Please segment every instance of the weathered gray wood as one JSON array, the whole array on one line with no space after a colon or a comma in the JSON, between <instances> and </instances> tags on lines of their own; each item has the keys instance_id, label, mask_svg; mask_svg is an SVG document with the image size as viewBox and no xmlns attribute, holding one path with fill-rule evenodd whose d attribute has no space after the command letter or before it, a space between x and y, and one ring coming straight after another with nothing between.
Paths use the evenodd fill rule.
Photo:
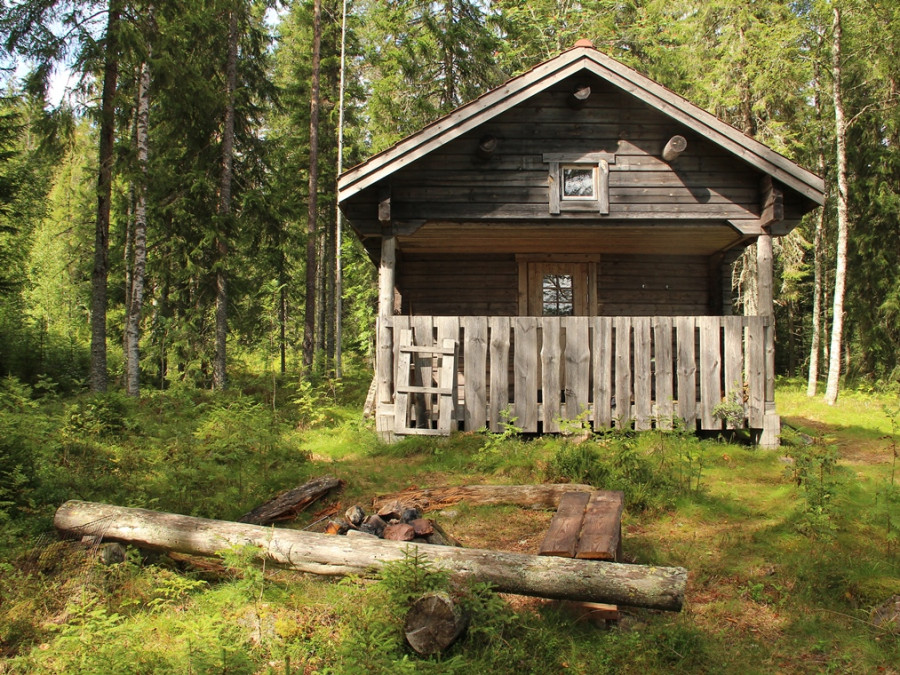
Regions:
<instances>
[{"instance_id":1,"label":"weathered gray wood","mask_svg":"<svg viewBox=\"0 0 900 675\"><path fill-rule=\"evenodd\" d=\"M376 415L379 408L392 403L393 385L393 347L391 329L391 318L393 313L394 271L396 259L396 239L392 237L384 237L382 241L382 247L379 271L379 295L376 356Z\"/></svg>"},{"instance_id":2,"label":"weathered gray wood","mask_svg":"<svg viewBox=\"0 0 900 675\"><path fill-rule=\"evenodd\" d=\"M274 522L292 519L300 512L335 488L340 487L342 481L332 476L322 476L311 480L300 486L282 493L240 517L237 522L260 525L267 525Z\"/></svg>"},{"instance_id":3,"label":"weathered gray wood","mask_svg":"<svg viewBox=\"0 0 900 675\"><path fill-rule=\"evenodd\" d=\"M229 547L251 545L258 546L268 563L317 574L369 576L386 562L403 560L410 549L410 544L376 539L340 537L295 530L278 529L72 500L63 504L56 512L54 524L60 533L79 536L93 535L146 548L197 555L212 556ZM654 567L525 555L483 550L420 544L412 547L442 569L446 569L457 576L491 584L497 591L544 597L585 600L678 611L682 606L687 573L683 568Z\"/></svg>"},{"instance_id":4,"label":"weathered gray wood","mask_svg":"<svg viewBox=\"0 0 900 675\"><path fill-rule=\"evenodd\" d=\"M464 390L464 427L466 431L473 431L486 427L487 399L487 374L488 322L486 317L462 317L460 321L464 331L464 373L465 377Z\"/></svg>"},{"instance_id":5,"label":"weathered gray wood","mask_svg":"<svg viewBox=\"0 0 900 675\"><path fill-rule=\"evenodd\" d=\"M677 317L676 322L677 358L677 379L678 387L677 398L678 404L677 408L679 417L685 422L687 429L694 430L696 417L696 373L695 350L695 319L691 317Z\"/></svg>"},{"instance_id":6,"label":"weathered gray wood","mask_svg":"<svg viewBox=\"0 0 900 675\"><path fill-rule=\"evenodd\" d=\"M673 323L671 317L654 317L655 377L655 393L657 424L659 428L668 430L672 428L674 411L673 392L674 363L672 345L672 331Z\"/></svg>"},{"instance_id":7,"label":"weathered gray wood","mask_svg":"<svg viewBox=\"0 0 900 675\"><path fill-rule=\"evenodd\" d=\"M442 341L442 346L445 350L452 349L452 355L444 354L441 359L440 377L441 385L439 412L438 429L447 434L452 430L456 415L456 406L458 389L457 384L457 354L456 350L457 340L445 337Z\"/></svg>"},{"instance_id":8,"label":"weathered gray wood","mask_svg":"<svg viewBox=\"0 0 900 675\"><path fill-rule=\"evenodd\" d=\"M743 322L740 316L721 317L724 324L724 352L725 356L724 371L725 396L728 402L743 402L745 394L744 387L743 364ZM728 422L727 427L735 429L734 423Z\"/></svg>"},{"instance_id":9,"label":"weathered gray wood","mask_svg":"<svg viewBox=\"0 0 900 675\"><path fill-rule=\"evenodd\" d=\"M608 215L610 212L610 187L609 183L610 171L609 162L606 160L601 160L598 164L598 178L599 186L598 191L597 210L600 215Z\"/></svg>"},{"instance_id":10,"label":"weathered gray wood","mask_svg":"<svg viewBox=\"0 0 900 675\"><path fill-rule=\"evenodd\" d=\"M380 496L374 500L373 506L376 511L392 502L398 502L406 508L416 508L426 511L444 508L462 502L471 505L512 505L527 508L554 509L558 507L562 496L569 492L591 492L595 489L590 485L565 483L561 484L494 485L449 486L423 489L409 488L398 493Z\"/></svg>"},{"instance_id":11,"label":"weathered gray wood","mask_svg":"<svg viewBox=\"0 0 900 675\"><path fill-rule=\"evenodd\" d=\"M634 390L635 430L649 430L652 425L652 411L651 407L652 389L651 340L651 325L649 317L637 317L632 320L634 328Z\"/></svg>"},{"instance_id":12,"label":"weathered gray wood","mask_svg":"<svg viewBox=\"0 0 900 675\"><path fill-rule=\"evenodd\" d=\"M762 321L757 317L750 317L747 328L747 373L749 381L748 420L750 428L761 429L763 425L765 413L765 360L764 327Z\"/></svg>"},{"instance_id":13,"label":"weathered gray wood","mask_svg":"<svg viewBox=\"0 0 900 675\"><path fill-rule=\"evenodd\" d=\"M420 347L430 347L434 345L433 328L433 316L415 316L410 320L414 330L414 343ZM416 381L420 386L429 387L434 386L434 359L432 353L419 353L414 360L416 375ZM434 410L433 396L427 394L416 394L414 398L415 406L415 420L417 428L430 428Z\"/></svg>"},{"instance_id":14,"label":"weathered gray wood","mask_svg":"<svg viewBox=\"0 0 900 675\"><path fill-rule=\"evenodd\" d=\"M560 339L561 325L559 317L544 317L540 320L542 337L541 356L541 385L543 405L543 431L551 433L559 432L560 428L559 423L561 411L560 406L560 358L562 353Z\"/></svg>"},{"instance_id":15,"label":"weathered gray wood","mask_svg":"<svg viewBox=\"0 0 900 675\"><path fill-rule=\"evenodd\" d=\"M558 215L560 212L560 188L561 183L560 174L560 165L558 161L551 161L549 164L549 173L547 181L548 189L549 211L550 215Z\"/></svg>"},{"instance_id":16,"label":"weathered gray wood","mask_svg":"<svg viewBox=\"0 0 900 675\"><path fill-rule=\"evenodd\" d=\"M632 392L631 341L631 317L615 317L613 321L615 332L615 411L614 416L616 427L626 429L631 426Z\"/></svg>"},{"instance_id":17,"label":"weathered gray wood","mask_svg":"<svg viewBox=\"0 0 900 675\"><path fill-rule=\"evenodd\" d=\"M395 399L394 422L395 433L403 433L409 426L409 393L411 371L411 352L406 349L412 344L413 335L411 329L400 329L399 334L399 354L397 360L396 391Z\"/></svg>"},{"instance_id":18,"label":"weathered gray wood","mask_svg":"<svg viewBox=\"0 0 900 675\"><path fill-rule=\"evenodd\" d=\"M509 406L509 365L510 323L507 317L489 317L490 341L490 384L488 418L490 431L499 432L503 430L501 413Z\"/></svg>"},{"instance_id":19,"label":"weathered gray wood","mask_svg":"<svg viewBox=\"0 0 900 675\"><path fill-rule=\"evenodd\" d=\"M437 654L453 644L464 631L468 623L468 616L456 602L445 592L435 592L426 594L415 601L408 610L404 625L404 634L408 643L417 654L424 655Z\"/></svg>"},{"instance_id":20,"label":"weathered gray wood","mask_svg":"<svg viewBox=\"0 0 900 675\"><path fill-rule=\"evenodd\" d=\"M538 419L538 404L537 400L538 386L538 369L539 357L537 345L537 335L538 319L533 317L516 317L515 322L515 345L514 362L515 380L514 391L515 415L517 419L516 426L527 432L536 432Z\"/></svg>"},{"instance_id":21,"label":"weathered gray wood","mask_svg":"<svg viewBox=\"0 0 900 675\"><path fill-rule=\"evenodd\" d=\"M591 367L591 359L588 323L588 317L576 316L563 319L566 337L565 346L565 393L566 399L565 418L569 420L578 419L580 415L590 407L589 390Z\"/></svg>"},{"instance_id":22,"label":"weathered gray wood","mask_svg":"<svg viewBox=\"0 0 900 675\"><path fill-rule=\"evenodd\" d=\"M722 401L722 394L720 382L721 376L721 364L720 317L704 316L697 319L700 330L700 363L701 375L700 379L701 391L700 407L701 411L701 428L708 430L722 429L722 420L714 415L714 408Z\"/></svg>"},{"instance_id":23,"label":"weathered gray wood","mask_svg":"<svg viewBox=\"0 0 900 675\"><path fill-rule=\"evenodd\" d=\"M687 148L687 141L682 135L675 135L667 142L661 154L662 158L667 162L671 162L679 157Z\"/></svg>"},{"instance_id":24,"label":"weathered gray wood","mask_svg":"<svg viewBox=\"0 0 900 675\"><path fill-rule=\"evenodd\" d=\"M612 385L613 358L612 339L612 319L608 317L598 317L591 320L593 330L592 365L594 382L593 401L593 419L595 431L608 430L612 423L612 415L611 402L613 394Z\"/></svg>"},{"instance_id":25,"label":"weathered gray wood","mask_svg":"<svg viewBox=\"0 0 900 675\"><path fill-rule=\"evenodd\" d=\"M433 319L437 335L436 344L441 345L445 350L452 349L454 354L452 360L447 359L445 355L441 360L441 386L452 388L452 396L441 396L438 403L439 413L439 420L438 427L449 431L456 418L456 409L459 396L458 385L458 366L457 362L460 331L460 318L456 316L440 316Z\"/></svg>"}]
</instances>

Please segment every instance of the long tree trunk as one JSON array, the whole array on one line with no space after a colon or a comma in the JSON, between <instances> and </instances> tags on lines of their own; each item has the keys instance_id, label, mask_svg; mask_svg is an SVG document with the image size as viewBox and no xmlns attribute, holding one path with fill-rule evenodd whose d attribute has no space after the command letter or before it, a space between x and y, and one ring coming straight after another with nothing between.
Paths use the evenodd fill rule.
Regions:
<instances>
[{"instance_id":1,"label":"long tree trunk","mask_svg":"<svg viewBox=\"0 0 900 675\"><path fill-rule=\"evenodd\" d=\"M833 17L833 93L835 113L835 126L837 157L837 226L838 232L830 354L828 374L825 397L825 402L831 405L836 403L838 396L841 367L843 321L843 306L845 294L849 220L846 145L846 126L842 95L842 55L841 48L842 30L840 9L835 6Z\"/></svg>"},{"instance_id":2,"label":"long tree trunk","mask_svg":"<svg viewBox=\"0 0 900 675\"><path fill-rule=\"evenodd\" d=\"M816 396L819 372L819 358L821 350L822 320L822 301L824 281L823 274L825 210L824 205L818 212L815 229L814 240L814 288L813 295L812 328L807 390L807 396L811 397ZM818 166L819 174L824 177L826 168L825 164L824 141L822 127L822 103L820 93L821 81L819 64L818 59L814 59L814 103L819 130L817 134L818 146Z\"/></svg>"},{"instance_id":3,"label":"long tree trunk","mask_svg":"<svg viewBox=\"0 0 900 675\"><path fill-rule=\"evenodd\" d=\"M335 377L340 380L342 376L342 289L343 285L342 264L342 216L340 210L336 205L335 238L335 343ZM347 16L347 0L343 0L342 7L341 42L340 63L337 158L337 176L340 177L343 167L343 146L344 104Z\"/></svg>"},{"instance_id":4,"label":"long tree trunk","mask_svg":"<svg viewBox=\"0 0 900 675\"><path fill-rule=\"evenodd\" d=\"M230 546L256 545L262 549L260 557L273 564L322 575L370 575L387 562L404 560L412 549L438 567L460 577L490 584L496 591L533 596L599 602L676 611L681 610L688 571L679 567L661 567L521 554L426 544L415 544L360 537L353 538L221 521L72 500L63 504L56 512L53 525L64 534L95 536L131 543L141 547L212 557Z\"/></svg>"},{"instance_id":5,"label":"long tree trunk","mask_svg":"<svg viewBox=\"0 0 900 675\"><path fill-rule=\"evenodd\" d=\"M92 274L90 385L93 392L105 392L108 384L106 330L107 308L107 283L109 268L109 240L112 176L114 157L115 119L115 101L118 73L118 29L121 9L120 0L111 0L108 8L104 68L104 77L101 98L99 142L99 165L97 187L97 211L95 229L94 264Z\"/></svg>"},{"instance_id":6,"label":"long tree trunk","mask_svg":"<svg viewBox=\"0 0 900 675\"><path fill-rule=\"evenodd\" d=\"M231 199L233 168L233 157L235 114L235 93L237 81L238 24L237 8L232 8L229 19L228 44L226 67L226 103L222 142L222 168L218 208L219 224L216 245L218 257L216 274L215 353L213 383L215 389L224 389L226 385L226 342L228 326L227 321L227 281L226 268L228 252L226 234L231 213Z\"/></svg>"},{"instance_id":7,"label":"long tree trunk","mask_svg":"<svg viewBox=\"0 0 900 675\"><path fill-rule=\"evenodd\" d=\"M304 364L308 369L312 367L315 348L317 253L316 239L317 223L318 155L319 98L321 27L321 0L314 0L313 43L310 113L310 149L306 262L306 274L305 279L306 299L303 347Z\"/></svg>"},{"instance_id":8,"label":"long tree trunk","mask_svg":"<svg viewBox=\"0 0 900 675\"><path fill-rule=\"evenodd\" d=\"M133 246L134 252L134 261L127 313L126 336L126 393L131 396L139 397L140 385L140 359L139 342L147 251L146 244L146 198L147 194L149 118L150 97L149 92L150 82L149 55L146 63L142 64L138 86L138 105L136 138L139 173L139 182L136 192L134 234Z\"/></svg>"}]
</instances>

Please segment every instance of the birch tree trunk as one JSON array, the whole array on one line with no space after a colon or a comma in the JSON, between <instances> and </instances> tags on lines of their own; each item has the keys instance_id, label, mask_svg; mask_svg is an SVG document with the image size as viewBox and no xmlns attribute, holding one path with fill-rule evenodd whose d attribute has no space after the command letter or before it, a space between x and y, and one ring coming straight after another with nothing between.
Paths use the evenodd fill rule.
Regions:
<instances>
[{"instance_id":1,"label":"birch tree trunk","mask_svg":"<svg viewBox=\"0 0 900 675\"><path fill-rule=\"evenodd\" d=\"M822 329L821 321L823 288L824 284L823 273L825 210L824 206L819 209L814 236L814 280L811 341L807 391L807 397L814 397L817 392ZM818 144L819 148L818 159L818 168L820 176L825 176L825 167L824 140L821 126L822 118L822 104L820 94L821 79L818 59L814 59L814 102L817 119L819 123Z\"/></svg>"},{"instance_id":2,"label":"birch tree trunk","mask_svg":"<svg viewBox=\"0 0 900 675\"><path fill-rule=\"evenodd\" d=\"M148 169L148 158L149 114L150 100L149 89L150 83L149 54L146 62L142 64L138 84L138 105L136 131L137 156L139 171L139 182L136 192L133 248L134 262L128 299L126 330L126 393L130 396L139 397L140 389L140 353L139 348L141 315L147 252L146 245L146 204Z\"/></svg>"},{"instance_id":3,"label":"birch tree trunk","mask_svg":"<svg viewBox=\"0 0 900 675\"><path fill-rule=\"evenodd\" d=\"M838 231L832 325L828 375L824 401L830 405L834 405L838 397L842 349L843 313L846 279L849 220L846 145L846 124L843 105L842 90L842 36L841 9L835 6L833 16L833 93L835 113L835 127L837 158L837 227Z\"/></svg>"},{"instance_id":4,"label":"birch tree trunk","mask_svg":"<svg viewBox=\"0 0 900 675\"><path fill-rule=\"evenodd\" d=\"M110 0L107 15L107 20L103 84L101 98L99 140L99 165L97 185L97 210L95 230L94 264L92 274L90 384L92 392L105 392L108 385L106 331L107 309L107 286L109 267L109 236L111 203L112 169L114 160L115 118L115 99L118 76L118 53L119 49L118 30L121 9L120 0Z\"/></svg>"},{"instance_id":5,"label":"birch tree trunk","mask_svg":"<svg viewBox=\"0 0 900 675\"><path fill-rule=\"evenodd\" d=\"M310 111L310 149L306 264L305 287L306 291L303 348L304 365L308 368L312 367L315 347L317 253L316 239L317 225L318 152L319 98L321 27L321 0L315 0L313 19L313 44Z\"/></svg>"},{"instance_id":6,"label":"birch tree trunk","mask_svg":"<svg viewBox=\"0 0 900 675\"><path fill-rule=\"evenodd\" d=\"M224 229L231 214L231 199L233 168L234 127L235 119L235 93L237 81L238 22L237 8L232 8L229 19L227 60L226 61L226 103L222 142L222 168L218 208L219 225L216 243L218 258L216 277L215 346L213 384L215 389L224 389L226 384L227 295L227 279L226 268L228 249Z\"/></svg>"}]
</instances>

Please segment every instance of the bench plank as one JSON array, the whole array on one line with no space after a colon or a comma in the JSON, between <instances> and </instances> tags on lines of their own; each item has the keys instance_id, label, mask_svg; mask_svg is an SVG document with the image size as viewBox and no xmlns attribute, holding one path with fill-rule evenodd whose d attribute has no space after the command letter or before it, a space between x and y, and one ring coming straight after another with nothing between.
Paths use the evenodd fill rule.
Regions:
<instances>
[{"instance_id":1,"label":"bench plank","mask_svg":"<svg viewBox=\"0 0 900 675\"><path fill-rule=\"evenodd\" d=\"M591 494L590 499L584 511L584 519L575 557L582 559L617 560L619 556L621 537L621 518L624 506L624 493L620 491L599 491Z\"/></svg>"},{"instance_id":2,"label":"bench plank","mask_svg":"<svg viewBox=\"0 0 900 675\"><path fill-rule=\"evenodd\" d=\"M569 492L564 494L560 500L559 506L551 522L546 535L539 549L539 555L547 555L574 558L585 511L592 493L576 492Z\"/></svg>"}]
</instances>

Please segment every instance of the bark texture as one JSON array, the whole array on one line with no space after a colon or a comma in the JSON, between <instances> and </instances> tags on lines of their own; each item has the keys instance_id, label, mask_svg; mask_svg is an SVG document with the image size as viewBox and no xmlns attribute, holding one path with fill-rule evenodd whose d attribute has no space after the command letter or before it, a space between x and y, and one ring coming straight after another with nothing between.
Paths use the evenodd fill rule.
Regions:
<instances>
[{"instance_id":1,"label":"bark texture","mask_svg":"<svg viewBox=\"0 0 900 675\"><path fill-rule=\"evenodd\" d=\"M837 243L832 327L828 374L824 401L830 405L836 404L838 396L841 367L843 321L843 309L846 281L849 218L846 144L847 126L844 113L842 85L842 26L840 9L835 6L833 14L833 95L835 114L835 130L837 157L837 220L838 238Z\"/></svg>"},{"instance_id":2,"label":"bark texture","mask_svg":"<svg viewBox=\"0 0 900 675\"><path fill-rule=\"evenodd\" d=\"M305 313L303 347L304 365L309 369L313 364L315 344L317 256L316 243L317 221L318 159L318 141L320 81L321 11L321 0L315 0L313 20L313 47L310 104L310 147L307 236L305 285Z\"/></svg>"},{"instance_id":3,"label":"bark texture","mask_svg":"<svg viewBox=\"0 0 900 675\"><path fill-rule=\"evenodd\" d=\"M228 250L225 229L231 214L231 208L235 114L235 93L237 85L238 20L236 10L232 10L229 17L228 48L226 64L226 103L222 142L222 169L218 204L219 226L216 243L218 262L216 275L215 350L213 381L214 389L225 389L227 364L226 351L227 325L227 280L226 267Z\"/></svg>"},{"instance_id":4,"label":"bark texture","mask_svg":"<svg viewBox=\"0 0 900 675\"><path fill-rule=\"evenodd\" d=\"M359 537L340 537L293 530L285 530L72 500L63 504L56 513L54 525L61 534L78 536L91 535L157 550L207 556L232 546L253 545L260 547L269 563L315 574L371 576L384 562L404 560L411 544ZM632 565L420 544L415 547L437 566L461 578L489 583L500 592L551 598L582 600L676 611L682 607L687 576L685 568Z\"/></svg>"},{"instance_id":5,"label":"bark texture","mask_svg":"<svg viewBox=\"0 0 900 675\"><path fill-rule=\"evenodd\" d=\"M407 642L420 655L436 654L451 646L462 634L468 623L468 618L458 605L445 593L430 593L423 596L413 603L406 616L404 630Z\"/></svg>"},{"instance_id":6,"label":"bark texture","mask_svg":"<svg viewBox=\"0 0 900 675\"><path fill-rule=\"evenodd\" d=\"M133 269L131 276L131 287L128 295L126 329L126 394L137 397L140 391L140 323L142 308L147 251L146 242L146 230L147 226L146 207L148 164L149 115L150 99L149 90L150 84L149 55L148 60L141 65L140 76L138 84L138 105L136 125L136 140L139 175L134 212Z\"/></svg>"},{"instance_id":7,"label":"bark texture","mask_svg":"<svg viewBox=\"0 0 900 675\"><path fill-rule=\"evenodd\" d=\"M103 83L101 98L99 141L99 166L97 186L97 211L95 231L94 264L92 274L90 386L93 392L105 392L108 384L106 333L107 305L107 286L109 267L109 238L112 174L114 159L115 121L115 98L117 87L119 63L118 58L119 44L118 35L121 7L119 0L111 0L108 8Z\"/></svg>"}]
</instances>

